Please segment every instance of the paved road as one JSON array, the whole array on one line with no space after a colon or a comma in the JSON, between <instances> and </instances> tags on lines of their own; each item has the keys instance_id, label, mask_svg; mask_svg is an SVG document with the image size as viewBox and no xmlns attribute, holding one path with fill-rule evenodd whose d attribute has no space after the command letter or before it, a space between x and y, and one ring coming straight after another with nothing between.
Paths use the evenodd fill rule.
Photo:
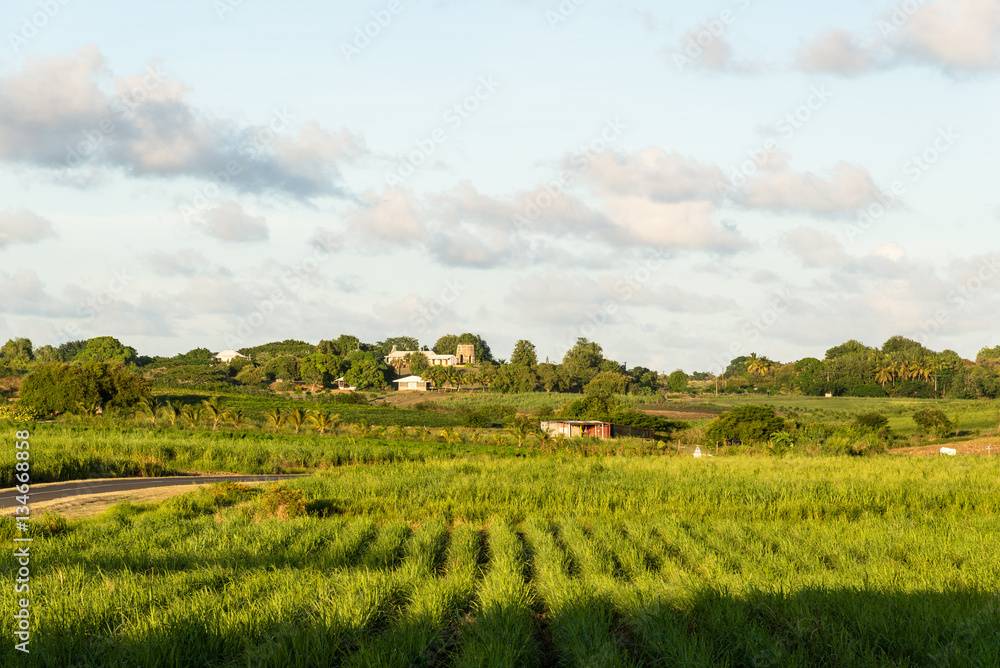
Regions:
<instances>
[{"instance_id":1,"label":"paved road","mask_svg":"<svg viewBox=\"0 0 1000 668\"><path fill-rule=\"evenodd\" d=\"M31 504L75 496L183 485L200 485L224 482L273 482L297 478L302 476L290 475L250 475L248 476L185 476L154 478L128 478L96 481L88 480L49 484L37 487L32 486L29 493ZM11 507L17 504L15 498L18 494L15 489L0 490L0 509Z\"/></svg>"}]
</instances>

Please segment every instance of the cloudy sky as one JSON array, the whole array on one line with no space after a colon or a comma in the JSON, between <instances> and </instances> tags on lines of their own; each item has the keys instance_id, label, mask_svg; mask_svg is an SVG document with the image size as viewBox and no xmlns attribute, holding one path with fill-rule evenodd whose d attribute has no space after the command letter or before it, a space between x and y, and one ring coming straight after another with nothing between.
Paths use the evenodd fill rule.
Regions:
<instances>
[{"instance_id":1,"label":"cloudy sky","mask_svg":"<svg viewBox=\"0 0 1000 668\"><path fill-rule=\"evenodd\" d=\"M5 38L0 46L0 338L27 336L38 345L113 334L143 353L170 355L203 346L218 350L292 337L314 342L349 332L369 341L406 334L431 345L442 333L476 331L504 358L519 337L535 341L541 357L558 358L579 335L596 340L617 360L663 369L718 370L719 363L753 351L784 361L817 354L851 337L876 346L897 332L973 358L981 346L1000 344L1000 197L997 193L1000 91L1000 0L798 2L737 0L702 3L578 0L385 0L352 2L209 0L140 3L115 0L7 0L0 11Z\"/></svg>"}]
</instances>

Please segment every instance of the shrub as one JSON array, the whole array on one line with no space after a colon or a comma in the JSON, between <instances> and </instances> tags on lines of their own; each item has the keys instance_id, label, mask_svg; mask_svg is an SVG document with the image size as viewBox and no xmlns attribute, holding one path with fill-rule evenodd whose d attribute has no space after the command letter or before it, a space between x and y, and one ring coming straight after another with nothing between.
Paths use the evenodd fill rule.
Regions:
<instances>
[{"instance_id":1,"label":"shrub","mask_svg":"<svg viewBox=\"0 0 1000 668\"><path fill-rule=\"evenodd\" d=\"M888 418L880 413L874 412L859 413L854 419L854 423L858 428L878 432L888 425Z\"/></svg>"},{"instance_id":2,"label":"shrub","mask_svg":"<svg viewBox=\"0 0 1000 668\"><path fill-rule=\"evenodd\" d=\"M920 398L934 398L935 394L933 387L923 382L911 380L906 380L899 383L892 394L897 397Z\"/></svg>"},{"instance_id":3,"label":"shrub","mask_svg":"<svg viewBox=\"0 0 1000 668\"><path fill-rule=\"evenodd\" d=\"M494 404L484 406L466 415L465 420L466 426L478 428L490 428L496 426L509 426L517 416L517 410L512 406L504 404Z\"/></svg>"},{"instance_id":4,"label":"shrub","mask_svg":"<svg viewBox=\"0 0 1000 668\"><path fill-rule=\"evenodd\" d=\"M19 403L41 414L47 414L79 411L81 406L131 410L144 401L151 399L151 388L144 379L120 365L104 363L48 363L36 367L23 381Z\"/></svg>"},{"instance_id":5,"label":"shrub","mask_svg":"<svg viewBox=\"0 0 1000 668\"><path fill-rule=\"evenodd\" d=\"M32 408L17 403L0 406L0 422L25 423L33 422L39 416Z\"/></svg>"},{"instance_id":6,"label":"shrub","mask_svg":"<svg viewBox=\"0 0 1000 668\"><path fill-rule=\"evenodd\" d=\"M877 384L870 383L852 387L847 393L848 396L855 397L887 397L888 395L884 388Z\"/></svg>"},{"instance_id":7,"label":"shrub","mask_svg":"<svg viewBox=\"0 0 1000 668\"><path fill-rule=\"evenodd\" d=\"M722 414L711 423L706 432L706 438L710 441L716 442L736 439L742 442L765 442L774 434L783 430L785 422L777 415L772 407L756 405L743 405Z\"/></svg>"},{"instance_id":8,"label":"shrub","mask_svg":"<svg viewBox=\"0 0 1000 668\"><path fill-rule=\"evenodd\" d=\"M913 415L913 419L921 432L925 433L930 432L942 438L947 437L955 426L953 424L941 410L927 407L916 411Z\"/></svg>"}]
</instances>

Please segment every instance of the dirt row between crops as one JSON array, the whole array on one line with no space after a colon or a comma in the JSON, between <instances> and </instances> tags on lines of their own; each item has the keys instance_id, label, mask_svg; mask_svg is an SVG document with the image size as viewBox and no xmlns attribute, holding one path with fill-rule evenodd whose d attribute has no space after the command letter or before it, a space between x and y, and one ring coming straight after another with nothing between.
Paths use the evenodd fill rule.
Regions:
<instances>
[{"instance_id":1,"label":"dirt row between crops","mask_svg":"<svg viewBox=\"0 0 1000 668\"><path fill-rule=\"evenodd\" d=\"M958 455L993 456L1000 456L1000 437L988 437L946 444L939 443L931 445L910 447L894 449L890 452L893 454L913 456L939 456L941 447L946 447L957 450Z\"/></svg>"}]
</instances>

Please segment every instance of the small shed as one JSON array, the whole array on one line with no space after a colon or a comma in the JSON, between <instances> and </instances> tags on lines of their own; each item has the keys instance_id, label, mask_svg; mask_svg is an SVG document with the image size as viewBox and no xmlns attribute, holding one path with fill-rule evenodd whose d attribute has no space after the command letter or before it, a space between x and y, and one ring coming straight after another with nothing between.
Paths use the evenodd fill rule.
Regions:
<instances>
[{"instance_id":1,"label":"small shed","mask_svg":"<svg viewBox=\"0 0 1000 668\"><path fill-rule=\"evenodd\" d=\"M430 390L431 381L422 379L421 377L414 375L392 381L397 385L399 391L417 391L424 392Z\"/></svg>"},{"instance_id":2,"label":"small shed","mask_svg":"<svg viewBox=\"0 0 1000 668\"><path fill-rule=\"evenodd\" d=\"M355 391L357 389L355 386L351 386L346 382L344 377L340 377L334 382L339 390Z\"/></svg>"},{"instance_id":3,"label":"small shed","mask_svg":"<svg viewBox=\"0 0 1000 668\"><path fill-rule=\"evenodd\" d=\"M624 426L602 421L573 420L571 421L552 421L542 422L540 426L542 430L556 436L573 437L593 437L603 439L608 439L622 437L633 437L651 439L655 438L655 430Z\"/></svg>"}]
</instances>

